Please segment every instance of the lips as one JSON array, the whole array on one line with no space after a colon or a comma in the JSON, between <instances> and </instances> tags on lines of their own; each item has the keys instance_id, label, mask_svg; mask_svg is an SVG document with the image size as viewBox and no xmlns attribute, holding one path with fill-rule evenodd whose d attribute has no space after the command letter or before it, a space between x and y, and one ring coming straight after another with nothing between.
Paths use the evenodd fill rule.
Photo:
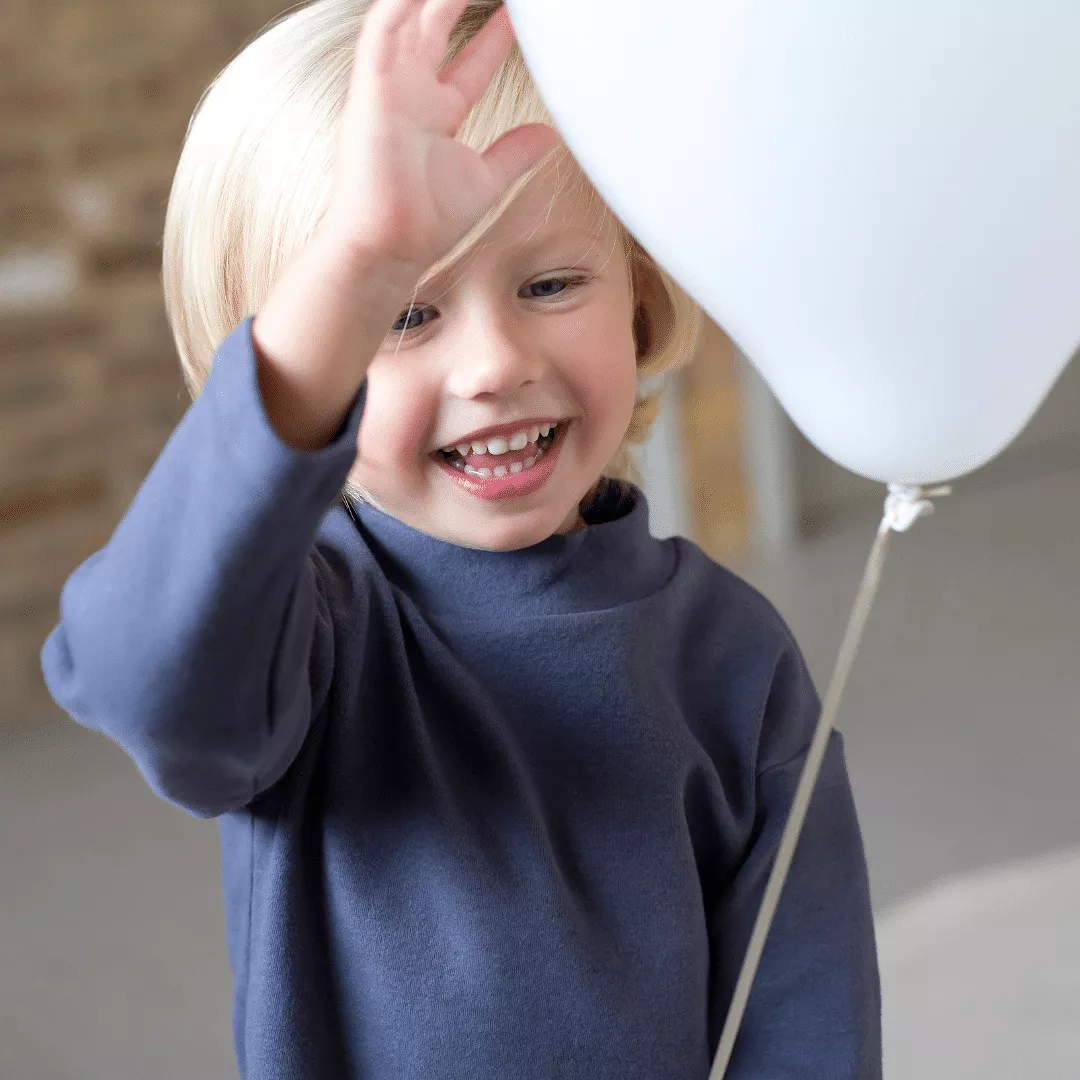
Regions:
<instances>
[{"instance_id":1,"label":"lips","mask_svg":"<svg viewBox=\"0 0 1080 1080\"><path fill-rule=\"evenodd\" d=\"M547 435L538 437L535 443L527 443L523 449L501 451L501 444L496 444L497 453L493 453L482 443L483 453L475 452L470 445L467 453L463 455L455 448L451 451L439 451L434 455L442 469L467 491L485 500L496 501L520 497L538 490L550 478L569 423L563 422L551 426Z\"/></svg>"}]
</instances>

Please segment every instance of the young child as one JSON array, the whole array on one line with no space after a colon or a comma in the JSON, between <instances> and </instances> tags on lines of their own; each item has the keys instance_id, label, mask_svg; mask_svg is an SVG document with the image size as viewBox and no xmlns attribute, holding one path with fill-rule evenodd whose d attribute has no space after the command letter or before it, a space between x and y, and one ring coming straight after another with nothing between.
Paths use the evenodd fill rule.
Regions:
<instances>
[{"instance_id":1,"label":"young child","mask_svg":"<svg viewBox=\"0 0 1080 1080\"><path fill-rule=\"evenodd\" d=\"M107 546L72 574L42 660L50 690L75 719L119 742L158 794L200 817L219 817L237 1058L248 1080L705 1080L820 706L804 663L781 619L762 598L686 540L650 538L644 496L627 478L627 445L648 427L638 379L685 359L702 314L626 231L577 169L533 89L500 0L320 0L287 16L248 46L211 87L192 122L170 200L164 245L167 307L194 400ZM866 1079L880 1076L879 988L865 861L839 736L834 737L742 1026L728 1077Z\"/></svg>"}]
</instances>

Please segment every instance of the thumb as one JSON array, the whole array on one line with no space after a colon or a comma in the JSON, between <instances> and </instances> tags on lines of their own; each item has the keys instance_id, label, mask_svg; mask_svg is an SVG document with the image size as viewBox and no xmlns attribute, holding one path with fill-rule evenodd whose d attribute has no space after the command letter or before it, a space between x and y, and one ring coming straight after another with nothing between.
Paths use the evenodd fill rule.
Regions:
<instances>
[{"instance_id":1,"label":"thumb","mask_svg":"<svg viewBox=\"0 0 1080 1080\"><path fill-rule=\"evenodd\" d=\"M541 161L548 152L558 145L561 139L553 127L540 123L533 123L519 126L505 133L484 152L483 159L489 168L497 189L503 193L516 181Z\"/></svg>"}]
</instances>

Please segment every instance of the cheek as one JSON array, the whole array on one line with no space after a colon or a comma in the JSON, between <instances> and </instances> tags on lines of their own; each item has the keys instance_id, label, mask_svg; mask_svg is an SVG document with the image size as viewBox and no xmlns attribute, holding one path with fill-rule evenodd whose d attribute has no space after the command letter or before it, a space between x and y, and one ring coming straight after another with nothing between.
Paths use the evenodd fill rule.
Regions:
<instances>
[{"instance_id":1,"label":"cheek","mask_svg":"<svg viewBox=\"0 0 1080 1080\"><path fill-rule=\"evenodd\" d=\"M620 439L630 419L637 396L637 372L635 343L628 319L611 317L602 324L593 326L583 353L582 376L582 395L587 398L592 413L601 418L605 429L617 430Z\"/></svg>"},{"instance_id":2,"label":"cheek","mask_svg":"<svg viewBox=\"0 0 1080 1080\"><path fill-rule=\"evenodd\" d=\"M367 395L358 440L360 457L364 462L398 470L427 456L437 420L438 394L410 376L407 370L395 370L395 366L380 363L378 359L369 367Z\"/></svg>"}]
</instances>

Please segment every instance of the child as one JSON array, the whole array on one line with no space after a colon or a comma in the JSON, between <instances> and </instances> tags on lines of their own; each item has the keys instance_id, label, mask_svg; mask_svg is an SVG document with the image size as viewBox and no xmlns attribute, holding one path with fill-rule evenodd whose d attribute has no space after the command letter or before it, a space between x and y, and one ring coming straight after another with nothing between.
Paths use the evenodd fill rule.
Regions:
<instances>
[{"instance_id":1,"label":"child","mask_svg":"<svg viewBox=\"0 0 1080 1080\"><path fill-rule=\"evenodd\" d=\"M577 170L532 87L499 0L317 0L258 37L220 76L193 119L170 201L164 251L168 310L194 401L107 546L72 574L42 660L52 694L81 723L107 733L131 755L155 791L198 817L219 817L237 1056L248 1080L705 1080L819 706L804 663L781 620L763 599L685 540L650 538L643 494L626 479L626 445L648 426L637 380L689 355L702 314L631 238ZM834 737L735 1048L730 1078L880 1077L879 990L865 861L839 736Z\"/></svg>"}]
</instances>

